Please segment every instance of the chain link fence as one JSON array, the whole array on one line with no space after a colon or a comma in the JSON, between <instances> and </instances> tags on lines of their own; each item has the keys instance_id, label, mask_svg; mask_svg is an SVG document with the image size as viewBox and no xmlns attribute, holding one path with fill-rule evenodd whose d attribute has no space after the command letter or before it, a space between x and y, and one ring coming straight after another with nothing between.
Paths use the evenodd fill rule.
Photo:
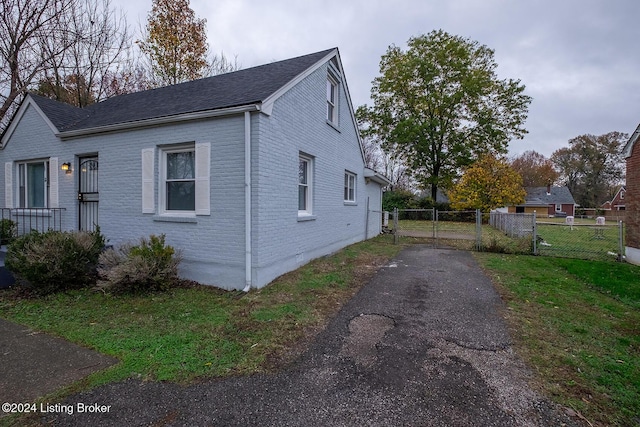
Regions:
<instances>
[{"instance_id":1,"label":"chain link fence","mask_svg":"<svg viewBox=\"0 0 640 427\"><path fill-rule=\"evenodd\" d=\"M573 223L555 221L551 218L536 222L534 254L550 256L587 259L622 260L624 256L624 225L622 221L610 223L606 223L603 216L600 220L588 219L574 220Z\"/></svg>"},{"instance_id":2,"label":"chain link fence","mask_svg":"<svg viewBox=\"0 0 640 427\"><path fill-rule=\"evenodd\" d=\"M452 248L468 250L478 250L482 245L481 240L482 234L479 230L482 216L478 211L441 211L433 209L411 209L399 210L395 209L391 216L392 220L389 224L396 243L403 242L410 242L427 243L439 248Z\"/></svg>"},{"instance_id":3,"label":"chain link fence","mask_svg":"<svg viewBox=\"0 0 640 427\"><path fill-rule=\"evenodd\" d=\"M606 222L604 218L593 219L555 218L538 219L534 214L492 212L486 215L478 211L440 211L433 209L396 209L391 214L387 227L393 234L395 243L413 242L430 244L438 248L450 248L509 253L516 253L588 259L621 260L624 256L624 222Z\"/></svg>"}]
</instances>

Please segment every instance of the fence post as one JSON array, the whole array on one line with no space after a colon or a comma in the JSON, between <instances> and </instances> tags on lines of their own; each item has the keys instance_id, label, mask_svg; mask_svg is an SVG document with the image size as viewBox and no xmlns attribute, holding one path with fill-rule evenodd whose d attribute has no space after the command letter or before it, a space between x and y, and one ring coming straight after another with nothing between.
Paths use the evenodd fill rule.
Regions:
<instances>
[{"instance_id":1,"label":"fence post","mask_svg":"<svg viewBox=\"0 0 640 427\"><path fill-rule=\"evenodd\" d=\"M397 207L395 207L393 213L394 218L393 219L393 225L394 223L393 230L394 240L394 244L398 244L398 211Z\"/></svg>"},{"instance_id":2,"label":"fence post","mask_svg":"<svg viewBox=\"0 0 640 427\"><path fill-rule=\"evenodd\" d=\"M433 248L437 248L439 247L438 242L438 229L439 223L438 225L439 216L439 212L438 210L434 210L435 214L434 219L435 217L434 228Z\"/></svg>"},{"instance_id":3,"label":"fence post","mask_svg":"<svg viewBox=\"0 0 640 427\"><path fill-rule=\"evenodd\" d=\"M435 243L436 231L436 210L434 206L432 209L432 239Z\"/></svg>"},{"instance_id":4,"label":"fence post","mask_svg":"<svg viewBox=\"0 0 640 427\"><path fill-rule=\"evenodd\" d=\"M619 220L619 248L618 261L622 262L623 260L623 249L624 251L623 242L623 221Z\"/></svg>"},{"instance_id":5,"label":"fence post","mask_svg":"<svg viewBox=\"0 0 640 427\"><path fill-rule=\"evenodd\" d=\"M476 249L477 251L481 251L482 247L482 215L480 209L476 209Z\"/></svg>"},{"instance_id":6,"label":"fence post","mask_svg":"<svg viewBox=\"0 0 640 427\"><path fill-rule=\"evenodd\" d=\"M532 218L533 222L532 226L533 234L532 232L533 246L533 255L537 255L537 228L536 211L534 210Z\"/></svg>"}]
</instances>

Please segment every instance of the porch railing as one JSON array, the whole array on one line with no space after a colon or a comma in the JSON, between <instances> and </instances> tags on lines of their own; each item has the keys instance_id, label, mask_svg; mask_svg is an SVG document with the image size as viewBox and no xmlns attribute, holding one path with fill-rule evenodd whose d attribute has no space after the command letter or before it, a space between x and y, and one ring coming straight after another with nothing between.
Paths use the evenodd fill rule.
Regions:
<instances>
[{"instance_id":1,"label":"porch railing","mask_svg":"<svg viewBox=\"0 0 640 427\"><path fill-rule=\"evenodd\" d=\"M35 230L42 232L50 230L62 231L62 218L65 208L0 208L0 237L3 241L8 238L23 235Z\"/></svg>"}]
</instances>

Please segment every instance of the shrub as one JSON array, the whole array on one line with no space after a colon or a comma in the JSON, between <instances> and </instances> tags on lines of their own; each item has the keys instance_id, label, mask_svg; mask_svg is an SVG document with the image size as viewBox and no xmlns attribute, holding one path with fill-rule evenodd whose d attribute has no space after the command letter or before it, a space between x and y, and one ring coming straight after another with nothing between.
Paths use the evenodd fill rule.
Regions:
<instances>
[{"instance_id":1,"label":"shrub","mask_svg":"<svg viewBox=\"0 0 640 427\"><path fill-rule=\"evenodd\" d=\"M123 245L117 249L109 249L100 255L98 271L100 278L98 287L117 294L126 293L140 293L156 291L165 291L177 283L178 275L178 266L181 260L180 254L175 251L173 247L165 245L165 235L158 236L152 235L148 238L142 238L136 247L129 244Z\"/></svg>"},{"instance_id":2,"label":"shrub","mask_svg":"<svg viewBox=\"0 0 640 427\"><path fill-rule=\"evenodd\" d=\"M93 285L97 279L96 270L98 258L105 245L105 240L98 229L94 232L71 232L49 231L43 233L35 231L15 239L8 248L4 265L15 275L18 284L32 288L35 293L42 295L68 289L73 289Z\"/></svg>"},{"instance_id":3,"label":"shrub","mask_svg":"<svg viewBox=\"0 0 640 427\"><path fill-rule=\"evenodd\" d=\"M488 244L483 244L482 250L486 252L512 254L530 254L532 251L531 237L514 238L508 239L499 239L492 237Z\"/></svg>"},{"instance_id":4,"label":"shrub","mask_svg":"<svg viewBox=\"0 0 640 427\"><path fill-rule=\"evenodd\" d=\"M6 218L0 219L0 244L7 244L11 242L14 238L16 234L16 223L10 219Z\"/></svg>"}]
</instances>

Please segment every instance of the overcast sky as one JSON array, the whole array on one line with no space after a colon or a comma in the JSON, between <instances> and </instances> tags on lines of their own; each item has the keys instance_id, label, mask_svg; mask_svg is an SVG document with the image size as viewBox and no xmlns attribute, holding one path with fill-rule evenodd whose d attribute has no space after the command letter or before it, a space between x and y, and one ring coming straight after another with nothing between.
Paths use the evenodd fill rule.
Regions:
<instances>
[{"instance_id":1,"label":"overcast sky","mask_svg":"<svg viewBox=\"0 0 640 427\"><path fill-rule=\"evenodd\" d=\"M212 51L234 57L245 68L335 47L339 48L354 107L370 102L371 81L379 74L379 60L392 43L405 49L408 38L439 29L476 41L494 49L500 78L520 79L533 99L526 124L529 135L510 144L510 154L518 154L531 149L548 156L557 149L566 146L569 139L584 134L600 135L612 131L632 133L640 122L640 0L446 0L304 0L190 0L197 17L207 19L208 40ZM151 1L114 0L114 4L125 12L132 29L145 24Z\"/></svg>"}]
</instances>

